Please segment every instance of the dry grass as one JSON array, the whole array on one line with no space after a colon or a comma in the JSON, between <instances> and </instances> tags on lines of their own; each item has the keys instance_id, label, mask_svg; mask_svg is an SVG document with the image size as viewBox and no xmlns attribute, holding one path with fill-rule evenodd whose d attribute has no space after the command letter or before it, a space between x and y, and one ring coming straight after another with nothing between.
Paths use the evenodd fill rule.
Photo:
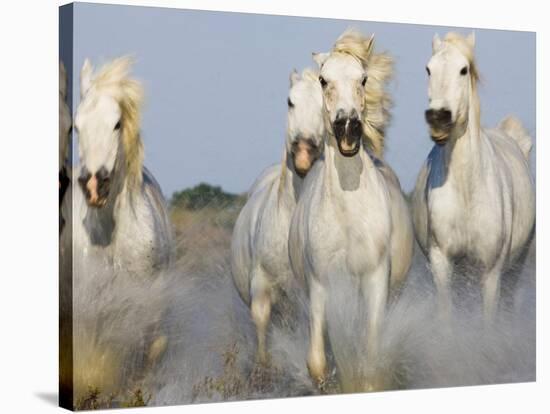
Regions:
<instances>
[{"instance_id":1,"label":"dry grass","mask_svg":"<svg viewBox=\"0 0 550 414\"><path fill-rule=\"evenodd\" d=\"M246 376L239 368L237 362L239 351L237 344L232 344L223 354L223 371L221 375L215 378L208 376L193 387L193 401L212 400L216 395L220 397L224 400L242 400L256 397L263 394L269 394L273 392L276 384L282 377L282 371L278 368L269 363L262 364L256 363L250 373Z\"/></svg>"},{"instance_id":2,"label":"dry grass","mask_svg":"<svg viewBox=\"0 0 550 414\"><path fill-rule=\"evenodd\" d=\"M123 408L142 407L147 406L151 399L151 395L144 392L140 387L121 395L112 394L103 396L99 388L94 387L90 387L86 396L79 398L74 406L75 410L94 410L116 408Z\"/></svg>"}]
</instances>

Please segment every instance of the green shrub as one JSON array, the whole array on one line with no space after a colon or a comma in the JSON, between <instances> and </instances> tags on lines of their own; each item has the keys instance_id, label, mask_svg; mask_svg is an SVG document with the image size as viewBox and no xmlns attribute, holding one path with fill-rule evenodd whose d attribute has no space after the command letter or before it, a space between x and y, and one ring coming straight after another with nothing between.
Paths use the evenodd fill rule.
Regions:
<instances>
[{"instance_id":1,"label":"green shrub","mask_svg":"<svg viewBox=\"0 0 550 414\"><path fill-rule=\"evenodd\" d=\"M174 192L170 203L172 207L183 208L190 210L198 210L208 206L220 208L225 208L235 203L239 199L239 195L225 192L220 186L214 186L204 183L200 183L199 185L178 192Z\"/></svg>"}]
</instances>

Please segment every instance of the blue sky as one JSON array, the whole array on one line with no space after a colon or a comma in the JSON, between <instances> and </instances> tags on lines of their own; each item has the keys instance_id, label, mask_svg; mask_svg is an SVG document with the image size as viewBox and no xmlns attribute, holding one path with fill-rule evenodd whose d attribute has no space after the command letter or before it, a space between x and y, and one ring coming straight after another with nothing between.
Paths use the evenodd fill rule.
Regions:
<instances>
[{"instance_id":1,"label":"blue sky","mask_svg":"<svg viewBox=\"0 0 550 414\"><path fill-rule=\"evenodd\" d=\"M394 101L392 125L387 132L386 159L397 173L406 192L411 190L419 170L431 147L423 115L427 105L427 83L425 66L431 55L431 39L436 32L443 36L449 29L467 33L471 29L399 24L157 8L76 3L74 7L73 90L74 108L79 101L78 74L85 57L90 58L96 67L117 56L131 54L137 58L134 75L143 82L146 93L142 130L146 153L146 164L154 174L168 197L175 191L203 182L219 185L230 192L245 192L264 167L281 160L286 126L288 75L293 68L315 67L310 52L328 51L338 36L348 27L355 27L367 34L375 32L377 50L386 50L396 59L395 76L390 88ZM482 125L493 126L508 113L518 115L535 139L535 33L476 29L476 53L481 76ZM534 172L534 150L532 160Z\"/></svg>"}]
</instances>

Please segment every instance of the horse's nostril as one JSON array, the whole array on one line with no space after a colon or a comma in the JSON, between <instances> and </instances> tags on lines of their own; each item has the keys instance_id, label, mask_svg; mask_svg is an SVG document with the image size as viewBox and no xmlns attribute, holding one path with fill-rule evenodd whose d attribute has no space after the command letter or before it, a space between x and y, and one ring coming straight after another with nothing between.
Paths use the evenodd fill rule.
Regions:
<instances>
[{"instance_id":1,"label":"horse's nostril","mask_svg":"<svg viewBox=\"0 0 550 414\"><path fill-rule=\"evenodd\" d=\"M108 181L110 176L110 175L107 169L103 166L97 171L96 175L98 180L98 181L102 182L104 181Z\"/></svg>"},{"instance_id":2,"label":"horse's nostril","mask_svg":"<svg viewBox=\"0 0 550 414\"><path fill-rule=\"evenodd\" d=\"M341 110L338 110L335 118L335 122L341 121L345 122L347 118L343 109L339 109Z\"/></svg>"},{"instance_id":3,"label":"horse's nostril","mask_svg":"<svg viewBox=\"0 0 550 414\"><path fill-rule=\"evenodd\" d=\"M80 185L85 186L91 177L91 174L85 169L83 169L79 177L78 176L78 181Z\"/></svg>"},{"instance_id":4,"label":"horse's nostril","mask_svg":"<svg viewBox=\"0 0 550 414\"><path fill-rule=\"evenodd\" d=\"M333 125L333 130L336 137L340 137L344 135L346 131L347 118L341 118L336 120L335 121Z\"/></svg>"},{"instance_id":5,"label":"horse's nostril","mask_svg":"<svg viewBox=\"0 0 550 414\"><path fill-rule=\"evenodd\" d=\"M441 117L442 121L447 122L447 123L451 121L452 117L451 111L447 110L442 110Z\"/></svg>"},{"instance_id":6,"label":"horse's nostril","mask_svg":"<svg viewBox=\"0 0 550 414\"><path fill-rule=\"evenodd\" d=\"M350 135L353 136L358 136L362 134L362 125L361 121L357 118L353 118L355 119L350 119L349 126L348 125Z\"/></svg>"},{"instance_id":7,"label":"horse's nostril","mask_svg":"<svg viewBox=\"0 0 550 414\"><path fill-rule=\"evenodd\" d=\"M452 113L450 110L443 108L439 109L430 109L425 112L425 116L426 120L429 124L447 124L451 123L452 119Z\"/></svg>"}]
</instances>

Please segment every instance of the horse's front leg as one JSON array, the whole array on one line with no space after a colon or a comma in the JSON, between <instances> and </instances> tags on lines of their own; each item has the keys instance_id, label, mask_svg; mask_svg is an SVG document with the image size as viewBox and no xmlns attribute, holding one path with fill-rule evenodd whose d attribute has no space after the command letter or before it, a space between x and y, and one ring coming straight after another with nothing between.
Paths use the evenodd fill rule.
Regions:
<instances>
[{"instance_id":1,"label":"horse's front leg","mask_svg":"<svg viewBox=\"0 0 550 414\"><path fill-rule=\"evenodd\" d=\"M267 330L270 319L271 309L271 283L264 270L260 266L253 271L251 282L251 310L252 318L255 324L257 333L257 361L261 364L266 364L269 358L267 350Z\"/></svg>"},{"instance_id":2,"label":"horse's front leg","mask_svg":"<svg viewBox=\"0 0 550 414\"><path fill-rule=\"evenodd\" d=\"M486 324L493 323L497 312L500 296L500 285L501 281L502 265L501 263L497 263L493 268L483 275L482 282L483 309L484 313L484 319Z\"/></svg>"},{"instance_id":3,"label":"horse's front leg","mask_svg":"<svg viewBox=\"0 0 550 414\"><path fill-rule=\"evenodd\" d=\"M430 249L429 256L431 268L433 274L434 282L436 286L438 299L438 308L440 316L444 319L448 321L451 316L452 303L451 290L451 280L453 269L450 259L442 251L439 247L435 246Z\"/></svg>"},{"instance_id":4,"label":"horse's front leg","mask_svg":"<svg viewBox=\"0 0 550 414\"><path fill-rule=\"evenodd\" d=\"M325 290L318 280L312 278L309 282L310 300L310 313L309 317L310 337L310 341L307 360L307 366L311 377L322 389L326 379L326 360L324 339L325 319L325 300L326 302Z\"/></svg>"},{"instance_id":5,"label":"horse's front leg","mask_svg":"<svg viewBox=\"0 0 550 414\"><path fill-rule=\"evenodd\" d=\"M379 388L378 381L376 377L376 366L381 346L381 335L382 327L385 316L389 293L390 271L389 258L385 258L372 273L364 277L362 281L362 289L367 307L367 359L370 361L366 378L365 391L370 391Z\"/></svg>"}]
</instances>

